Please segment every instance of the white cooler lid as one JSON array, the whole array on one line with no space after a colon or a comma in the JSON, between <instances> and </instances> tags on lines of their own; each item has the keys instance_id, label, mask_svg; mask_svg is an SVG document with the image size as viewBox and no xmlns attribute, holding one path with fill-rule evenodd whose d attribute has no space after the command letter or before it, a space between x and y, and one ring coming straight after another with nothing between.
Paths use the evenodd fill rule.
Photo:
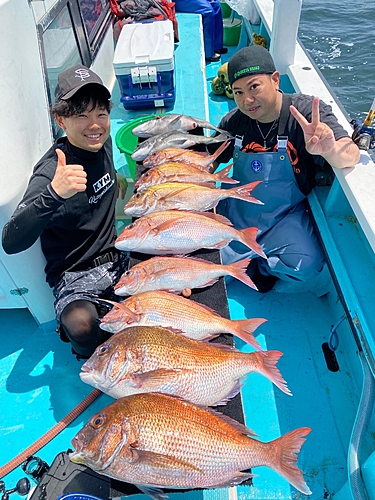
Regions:
<instances>
[{"instance_id":1,"label":"white cooler lid","mask_svg":"<svg viewBox=\"0 0 375 500\"><path fill-rule=\"evenodd\" d=\"M144 66L169 63L173 61L174 45L174 34L172 21L167 20L142 23L132 23L123 26L116 46L113 63L115 70L126 67Z\"/></svg>"}]
</instances>

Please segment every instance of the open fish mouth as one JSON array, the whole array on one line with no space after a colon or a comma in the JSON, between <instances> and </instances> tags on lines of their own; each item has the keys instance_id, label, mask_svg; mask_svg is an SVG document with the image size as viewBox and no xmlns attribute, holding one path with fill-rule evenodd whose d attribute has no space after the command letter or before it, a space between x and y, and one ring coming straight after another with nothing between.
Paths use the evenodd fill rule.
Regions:
<instances>
[{"instance_id":1,"label":"open fish mouth","mask_svg":"<svg viewBox=\"0 0 375 500\"><path fill-rule=\"evenodd\" d=\"M82 459L81 453L84 447L83 443L76 435L72 440L72 444L74 448L74 452L69 453L69 458L73 461L77 463L79 463L80 459Z\"/></svg>"}]
</instances>

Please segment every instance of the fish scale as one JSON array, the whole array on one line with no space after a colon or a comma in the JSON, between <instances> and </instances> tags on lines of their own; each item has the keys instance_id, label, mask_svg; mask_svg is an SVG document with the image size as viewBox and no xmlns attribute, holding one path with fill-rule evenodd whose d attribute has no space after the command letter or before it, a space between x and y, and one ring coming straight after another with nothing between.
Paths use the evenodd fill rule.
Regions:
<instances>
[{"instance_id":1,"label":"fish scale","mask_svg":"<svg viewBox=\"0 0 375 500\"><path fill-rule=\"evenodd\" d=\"M179 256L171 257L164 256L160 257L155 257L139 263L123 273L116 285L114 287L114 291L116 295L124 296L154 290L163 290L177 292L181 292L187 289L198 288L203 288L211 285L217 282L220 277L227 276L231 276L241 281L252 288L256 288L254 284L245 272L251 260L247 258L232 264L225 265L212 263L203 259Z\"/></svg>"},{"instance_id":2,"label":"fish scale","mask_svg":"<svg viewBox=\"0 0 375 500\"><path fill-rule=\"evenodd\" d=\"M253 475L242 471L261 465L268 466L283 476L304 494L312 494L295 462L299 451L311 429L307 427L296 429L266 444L249 436L254 433L234 420L167 395L152 393L125 397L113 402L96 415L77 433L72 442L75 451L70 454L70 459L116 479L136 484L142 491L159 500L165 495L159 488L195 488L226 487L239 484Z\"/></svg>"},{"instance_id":3,"label":"fish scale","mask_svg":"<svg viewBox=\"0 0 375 500\"><path fill-rule=\"evenodd\" d=\"M227 346L197 341L175 333L163 328L146 326L135 326L121 331L97 348L89 360L84 363L80 376L83 381L101 390L112 397L118 398L140 392L161 392L181 397L196 404L207 406L225 403L239 391L242 379L251 372L257 372L270 380L286 394L291 394L276 365L282 353L278 351L243 353Z\"/></svg>"},{"instance_id":4,"label":"fish scale","mask_svg":"<svg viewBox=\"0 0 375 500\"><path fill-rule=\"evenodd\" d=\"M158 116L140 124L133 128L132 132L135 136L147 138L154 135L164 133L170 130L187 131L193 130L197 128L205 128L213 130L220 133L224 133L224 131L204 120L194 117L182 114L177 114L170 113Z\"/></svg>"},{"instance_id":5,"label":"fish scale","mask_svg":"<svg viewBox=\"0 0 375 500\"><path fill-rule=\"evenodd\" d=\"M215 208L220 201L229 198L236 198L248 202L258 204L264 204L259 200L251 195L252 191L261 181L256 181L241 186L225 189L184 182L168 182L149 186L143 190L137 191L128 201L124 207L124 214L138 217L159 211L171 209L188 211L192 210L199 211L206 211Z\"/></svg>"},{"instance_id":6,"label":"fish scale","mask_svg":"<svg viewBox=\"0 0 375 500\"><path fill-rule=\"evenodd\" d=\"M232 320L221 316L211 308L173 293L162 291L150 291L134 295L119 303L112 302L114 307L102 318L100 326L103 330L115 333L133 326L159 326L176 331L190 338L197 340L210 339L224 333L229 333L240 338L245 342L260 350L262 348L253 335L255 329L266 321L264 318L254 318L242 320Z\"/></svg>"},{"instance_id":7,"label":"fish scale","mask_svg":"<svg viewBox=\"0 0 375 500\"><path fill-rule=\"evenodd\" d=\"M124 251L136 251L150 255L187 254L203 248L218 249L227 245L232 241L239 241L259 255L265 257L263 250L257 242L256 237L258 232L257 228L247 228L240 230L235 229L230 221L222 215L206 212L166 210L153 213L139 218L125 228L115 241L115 247Z\"/></svg>"}]
</instances>

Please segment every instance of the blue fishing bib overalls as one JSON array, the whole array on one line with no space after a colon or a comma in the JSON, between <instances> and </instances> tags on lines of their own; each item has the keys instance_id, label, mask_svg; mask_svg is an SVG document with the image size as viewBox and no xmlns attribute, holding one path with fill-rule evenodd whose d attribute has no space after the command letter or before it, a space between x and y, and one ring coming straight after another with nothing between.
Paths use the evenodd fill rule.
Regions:
<instances>
[{"instance_id":1,"label":"blue fishing bib overalls","mask_svg":"<svg viewBox=\"0 0 375 500\"><path fill-rule=\"evenodd\" d=\"M317 276L324 266L324 254L314 232L309 215L303 202L306 197L299 189L287 151L287 137L278 135L278 152L244 153L240 151L243 137L236 137L233 159L233 178L240 181L241 185L256 181L263 181L252 191L252 195L264 203L261 205L230 198L219 204L217 212L229 218L237 229L256 226L259 230L257 239L268 258L263 259L240 243L234 242L221 250L223 264L235 262L246 257L254 258L259 257L258 263L260 272L265 275L274 275L283 280L291 280L306 281Z\"/></svg>"}]
</instances>

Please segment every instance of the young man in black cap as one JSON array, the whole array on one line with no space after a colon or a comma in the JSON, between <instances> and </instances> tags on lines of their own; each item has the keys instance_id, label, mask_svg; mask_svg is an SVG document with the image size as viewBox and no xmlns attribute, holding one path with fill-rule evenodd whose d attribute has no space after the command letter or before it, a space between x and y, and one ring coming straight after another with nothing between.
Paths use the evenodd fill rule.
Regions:
<instances>
[{"instance_id":1,"label":"young man in black cap","mask_svg":"<svg viewBox=\"0 0 375 500\"><path fill-rule=\"evenodd\" d=\"M270 290L277 280L305 282L317 277L324 267L324 254L315 234L305 204L306 196L316 184L316 176L326 163L337 168L352 167L359 162L359 150L332 112L331 107L319 101L319 98L300 94L283 94L279 89L280 77L270 53L263 47L256 45L242 48L232 56L228 64L228 78L233 90L236 108L223 117L218 127L230 132L237 138L218 159L218 164L234 160L233 177L243 184L261 180L251 194L264 205L252 204L230 198L219 204L217 211L230 219L236 228L255 227L259 228L258 239L268 259L257 258L240 243L233 243L222 250L223 263L233 262L246 257L254 257L248 271L261 293Z\"/></svg>"},{"instance_id":2,"label":"young man in black cap","mask_svg":"<svg viewBox=\"0 0 375 500\"><path fill-rule=\"evenodd\" d=\"M100 329L98 320L100 308L98 298L109 297L124 268L126 258L113 247L116 238L115 221L115 205L118 194L124 197L127 187L126 179L116 173L113 163L109 113L111 108L110 93L96 73L84 66L78 65L60 73L55 93L56 99L51 111L58 125L64 130L66 135L58 140L36 165L23 198L9 221L3 229L3 248L9 254L18 253L28 248L40 237L43 252L47 262L45 269L47 281L52 288L56 298L55 305L56 315L62 340L71 342L73 351L80 357L87 358L107 337L107 333Z\"/></svg>"}]
</instances>

